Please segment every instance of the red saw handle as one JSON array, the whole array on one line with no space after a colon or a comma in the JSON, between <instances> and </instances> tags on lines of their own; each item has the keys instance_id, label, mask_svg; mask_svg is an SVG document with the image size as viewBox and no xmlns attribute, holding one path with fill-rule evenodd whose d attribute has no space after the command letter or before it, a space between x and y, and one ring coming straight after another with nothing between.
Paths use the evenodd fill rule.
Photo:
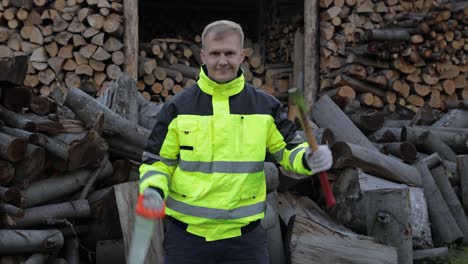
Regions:
<instances>
[{"instance_id":1,"label":"red saw handle","mask_svg":"<svg viewBox=\"0 0 468 264\"><path fill-rule=\"evenodd\" d=\"M138 199L135 211L137 214L149 219L159 219L164 218L165 214L165 204L163 205L162 210L155 210L147 208L143 205L143 195L139 194Z\"/></svg>"}]
</instances>

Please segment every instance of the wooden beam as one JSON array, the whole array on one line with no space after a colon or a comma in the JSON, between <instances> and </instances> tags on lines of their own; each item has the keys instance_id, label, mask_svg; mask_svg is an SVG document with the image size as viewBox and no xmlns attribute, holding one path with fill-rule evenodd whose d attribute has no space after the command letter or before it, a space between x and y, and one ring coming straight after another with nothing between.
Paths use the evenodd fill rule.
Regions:
<instances>
[{"instance_id":1,"label":"wooden beam","mask_svg":"<svg viewBox=\"0 0 468 264\"><path fill-rule=\"evenodd\" d=\"M124 15L125 19L124 44L124 50L125 58L124 67L124 71L134 79L137 80L138 76L137 74L138 66L138 37L139 33L138 26L138 0L124 0Z\"/></svg>"},{"instance_id":2,"label":"wooden beam","mask_svg":"<svg viewBox=\"0 0 468 264\"><path fill-rule=\"evenodd\" d=\"M319 44L319 24L318 15L319 13L317 0L304 0L304 75L304 92L306 104L310 107L315 102L319 87L319 67L320 63Z\"/></svg>"}]
</instances>

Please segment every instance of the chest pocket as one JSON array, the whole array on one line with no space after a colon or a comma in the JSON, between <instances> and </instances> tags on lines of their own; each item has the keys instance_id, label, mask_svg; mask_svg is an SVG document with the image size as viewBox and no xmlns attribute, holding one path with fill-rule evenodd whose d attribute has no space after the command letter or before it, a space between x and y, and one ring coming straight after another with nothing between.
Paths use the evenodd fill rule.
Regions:
<instances>
[{"instance_id":1,"label":"chest pocket","mask_svg":"<svg viewBox=\"0 0 468 264\"><path fill-rule=\"evenodd\" d=\"M182 120L178 120L179 139L181 152L186 151L197 151L199 139L199 128L197 120L181 119Z\"/></svg>"}]
</instances>

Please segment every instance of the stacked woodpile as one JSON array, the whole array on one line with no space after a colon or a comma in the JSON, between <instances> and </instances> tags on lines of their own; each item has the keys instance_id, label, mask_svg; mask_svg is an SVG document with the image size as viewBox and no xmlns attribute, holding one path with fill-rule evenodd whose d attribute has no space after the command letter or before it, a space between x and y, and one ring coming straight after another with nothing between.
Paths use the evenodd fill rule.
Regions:
<instances>
[{"instance_id":1,"label":"stacked woodpile","mask_svg":"<svg viewBox=\"0 0 468 264\"><path fill-rule=\"evenodd\" d=\"M6 0L1 2L0 8L2 16L0 24L0 57L4 58L22 54L30 55L28 73L24 83L27 87L31 87L38 93L47 96L57 87L57 80L63 80L67 88L78 87L82 81L89 80L95 83L95 92L111 80L117 79L124 61L123 46L122 1L92 0L76 0L71 1L59 0L50 1L38 0L19 1L15 0Z\"/></svg>"},{"instance_id":2,"label":"stacked woodpile","mask_svg":"<svg viewBox=\"0 0 468 264\"><path fill-rule=\"evenodd\" d=\"M364 0L350 1L323 0L319 3L323 11L320 15L321 42L321 90L334 98L358 98L363 105L378 108L387 107L393 111L396 105L405 106L415 112L426 102L433 108L442 109L446 102L455 102L468 98L468 52L467 17L468 13L467 2L457 2L442 4L432 0L410 1L397 0L377 1Z\"/></svg>"}]
</instances>

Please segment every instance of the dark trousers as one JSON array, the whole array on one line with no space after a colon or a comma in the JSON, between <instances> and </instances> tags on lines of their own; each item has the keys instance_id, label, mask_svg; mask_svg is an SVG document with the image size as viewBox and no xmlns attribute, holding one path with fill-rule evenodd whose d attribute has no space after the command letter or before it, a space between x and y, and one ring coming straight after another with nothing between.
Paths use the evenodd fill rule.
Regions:
<instances>
[{"instance_id":1,"label":"dark trousers","mask_svg":"<svg viewBox=\"0 0 468 264\"><path fill-rule=\"evenodd\" d=\"M204 238L192 234L188 232L179 224L170 219L167 223L164 242L165 256L164 264L232 264L268 264L269 260L266 230L258 223L252 228L243 232L242 236L233 238L207 242Z\"/></svg>"}]
</instances>

